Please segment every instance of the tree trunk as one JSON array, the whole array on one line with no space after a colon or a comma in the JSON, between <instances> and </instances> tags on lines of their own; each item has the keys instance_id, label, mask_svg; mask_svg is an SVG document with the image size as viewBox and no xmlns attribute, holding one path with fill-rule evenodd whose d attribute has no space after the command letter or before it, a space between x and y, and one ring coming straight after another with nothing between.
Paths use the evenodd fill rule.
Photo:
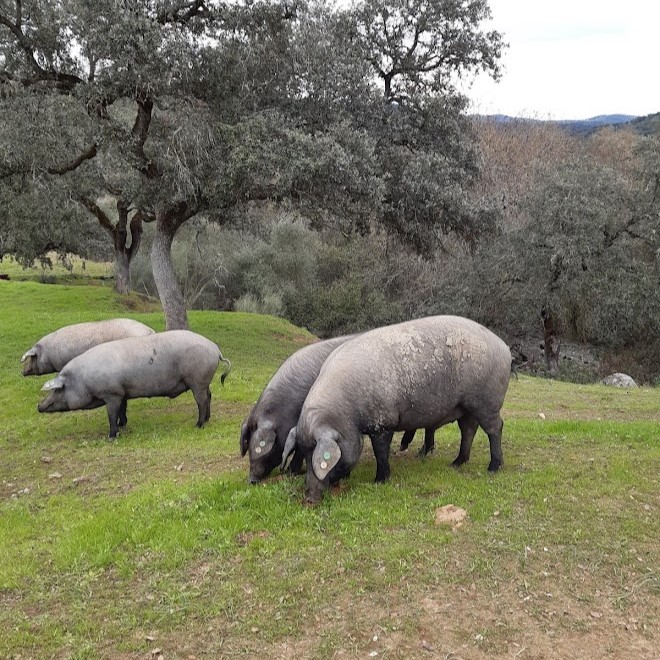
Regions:
<instances>
[{"instance_id":1,"label":"tree trunk","mask_svg":"<svg viewBox=\"0 0 660 660\"><path fill-rule=\"evenodd\" d=\"M129 211L128 203L121 198L117 200L118 222L112 233L114 243L115 261L115 288L118 293L124 295L130 292L130 265L139 248L143 231L142 224L145 214L140 210L134 213L129 225L128 219ZM127 247L129 227L131 236L131 244Z\"/></svg>"},{"instance_id":2,"label":"tree trunk","mask_svg":"<svg viewBox=\"0 0 660 660\"><path fill-rule=\"evenodd\" d=\"M181 329L188 329L188 322L184 299L181 289L174 270L171 254L171 246L176 232L184 220L173 221L170 213L158 212L156 216L156 230L151 249L151 260L154 279L165 316L166 330Z\"/></svg>"},{"instance_id":3,"label":"tree trunk","mask_svg":"<svg viewBox=\"0 0 660 660\"><path fill-rule=\"evenodd\" d=\"M119 294L124 295L128 294L130 290L130 276L129 272L130 262L128 254L125 249L115 249L114 274L115 272L115 289Z\"/></svg>"},{"instance_id":4,"label":"tree trunk","mask_svg":"<svg viewBox=\"0 0 660 660\"><path fill-rule=\"evenodd\" d=\"M544 335L544 351L546 366L550 374L554 376L559 373L559 361L560 347L561 343L557 327L551 314L547 309L542 309L541 315L543 323Z\"/></svg>"},{"instance_id":5,"label":"tree trunk","mask_svg":"<svg viewBox=\"0 0 660 660\"><path fill-rule=\"evenodd\" d=\"M149 221L149 217L139 209L135 214L130 222L131 245L127 247L129 226L128 217L130 211L128 203L121 198L117 199L118 222L115 226L103 209L92 199L83 197L79 200L97 219L100 225L112 238L115 258L115 290L122 295L128 294L130 290L130 263L139 250L143 230L142 225L143 221Z\"/></svg>"}]
</instances>

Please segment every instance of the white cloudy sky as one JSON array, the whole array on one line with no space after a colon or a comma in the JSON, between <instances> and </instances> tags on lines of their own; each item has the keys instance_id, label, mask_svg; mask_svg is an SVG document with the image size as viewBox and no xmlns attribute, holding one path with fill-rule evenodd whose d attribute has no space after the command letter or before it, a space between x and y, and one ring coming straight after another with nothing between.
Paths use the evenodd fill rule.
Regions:
<instances>
[{"instance_id":1,"label":"white cloudy sky","mask_svg":"<svg viewBox=\"0 0 660 660\"><path fill-rule=\"evenodd\" d=\"M489 114L502 113L514 116L529 116L544 119L581 119L603 114L646 115L660 111L660 0L489 0L494 20L487 27L504 33L504 40L510 44L502 59L503 73L501 81L496 84L484 76L478 77L466 92L473 102L472 111Z\"/></svg>"}]
</instances>

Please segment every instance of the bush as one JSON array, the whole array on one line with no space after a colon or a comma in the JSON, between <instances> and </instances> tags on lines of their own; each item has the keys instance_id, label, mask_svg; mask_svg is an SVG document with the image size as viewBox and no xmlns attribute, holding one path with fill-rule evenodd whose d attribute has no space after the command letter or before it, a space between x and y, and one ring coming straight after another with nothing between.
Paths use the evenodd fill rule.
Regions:
<instances>
[{"instance_id":1,"label":"bush","mask_svg":"<svg viewBox=\"0 0 660 660\"><path fill-rule=\"evenodd\" d=\"M274 316L283 316L284 306L281 297L277 293L267 294L263 300L258 298L253 293L245 293L235 302L233 307L235 311L245 312L259 314L266 314Z\"/></svg>"}]
</instances>

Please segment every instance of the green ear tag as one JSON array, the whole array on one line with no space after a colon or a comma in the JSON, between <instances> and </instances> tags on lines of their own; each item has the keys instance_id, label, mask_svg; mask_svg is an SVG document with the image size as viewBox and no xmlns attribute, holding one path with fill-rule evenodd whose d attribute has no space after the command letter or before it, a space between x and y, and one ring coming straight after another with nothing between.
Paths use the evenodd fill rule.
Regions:
<instances>
[{"instance_id":1,"label":"green ear tag","mask_svg":"<svg viewBox=\"0 0 660 660\"><path fill-rule=\"evenodd\" d=\"M331 456L330 452L326 451L325 453L324 451L323 457L325 460L329 460L331 457Z\"/></svg>"},{"instance_id":2,"label":"green ear tag","mask_svg":"<svg viewBox=\"0 0 660 660\"><path fill-rule=\"evenodd\" d=\"M262 440L261 442L260 440L259 446L263 448L266 444L264 440Z\"/></svg>"}]
</instances>

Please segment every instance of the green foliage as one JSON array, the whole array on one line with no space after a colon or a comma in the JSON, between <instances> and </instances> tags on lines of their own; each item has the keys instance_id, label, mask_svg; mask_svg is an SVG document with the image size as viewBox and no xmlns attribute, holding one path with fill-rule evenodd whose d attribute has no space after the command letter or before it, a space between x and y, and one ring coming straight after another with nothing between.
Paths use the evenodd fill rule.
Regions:
<instances>
[{"instance_id":1,"label":"green foliage","mask_svg":"<svg viewBox=\"0 0 660 660\"><path fill-rule=\"evenodd\" d=\"M634 119L630 122L630 128L635 131L643 135L660 135L660 112L656 113Z\"/></svg>"},{"instance_id":2,"label":"green foliage","mask_svg":"<svg viewBox=\"0 0 660 660\"><path fill-rule=\"evenodd\" d=\"M502 207L495 231L489 239L475 242L469 251L451 251L441 257L446 266L433 287L431 308L437 308L441 302L453 301L453 311L479 320L510 338L519 337L536 344L542 339L541 309L549 309L562 338L607 348L609 362L618 364L619 370L634 371L645 382L654 382L660 372L660 346L656 340L660 332L660 298L658 285L657 178L658 169L656 140L618 131L600 132L588 139L571 137L543 124L496 125L486 122L475 125L481 138L485 177L478 184L486 199L499 192Z\"/></svg>"},{"instance_id":3,"label":"green foliage","mask_svg":"<svg viewBox=\"0 0 660 660\"><path fill-rule=\"evenodd\" d=\"M546 305L553 309L565 334L580 341L612 346L626 345L644 338L652 341L660 324L660 298L657 294L655 253L660 246L651 217L646 214L638 196L641 192L613 170L581 159L559 169L543 186L532 192L528 201L532 223L516 236L508 236L517 251L516 276L523 285L515 288L516 295L526 297L517 304L530 309L535 305Z\"/></svg>"},{"instance_id":4,"label":"green foliage","mask_svg":"<svg viewBox=\"0 0 660 660\"><path fill-rule=\"evenodd\" d=\"M309 657L393 651L403 657L416 657L423 639L434 649L456 648L460 640L473 655L505 656L513 644L528 645L551 620L555 632L550 641L587 637L593 647L604 629L601 649L624 657L631 647L657 647L659 537L656 504L660 438L657 431L658 389L628 391L522 377L511 382L505 406L504 467L497 475L487 475L487 440L478 434L471 461L458 471L449 466L459 443L455 424L438 432L436 453L422 462L411 451L392 457L392 480L384 486L373 485L374 460L368 447L350 479L317 508L302 507L303 478L274 478L257 487L246 484L247 466L238 453L239 424L282 359L314 338L280 319L239 313L191 312L191 327L217 341L235 365L223 388L214 380L212 417L206 429L195 429L192 398L141 400L129 403L129 426L113 444L105 441L105 416L102 409L47 416L34 411L42 379L21 377L19 357L37 337L66 323L127 314L120 297L107 288L46 286L31 282L0 282L0 343L0 403L4 412L0 439L0 656L89 658L151 655L154 648L173 656L276 656L286 647ZM447 503L465 508L470 518L456 531L433 523L436 510ZM162 331L160 314L129 314ZM484 612L502 612L503 625L484 625ZM452 626L437 626L438 612L452 609ZM564 608L562 618L548 614L558 602ZM513 621L504 615L524 608L524 616Z\"/></svg>"},{"instance_id":5,"label":"green foliage","mask_svg":"<svg viewBox=\"0 0 660 660\"><path fill-rule=\"evenodd\" d=\"M275 220L266 212L255 214L250 233L218 228L204 223L196 224L195 233L184 231L173 247L174 265L190 306L203 309L232 309L281 316L324 337L356 331L399 320L412 310L418 310L418 300L405 300L412 282L423 270L422 263L403 249L388 251L384 237L343 236L334 232L319 233L311 229L295 215L285 214ZM138 290L156 295L148 264L143 257L136 262L134 281Z\"/></svg>"},{"instance_id":6,"label":"green foliage","mask_svg":"<svg viewBox=\"0 0 660 660\"><path fill-rule=\"evenodd\" d=\"M210 218L220 217L232 210L240 218L245 212L245 202L253 201L293 199L296 206L319 227L330 221L349 230L363 228L370 213L377 211L383 192L382 174L374 161L374 144L369 135L347 123L326 125L324 132L309 133L292 124L279 112L270 112L266 114L249 117L239 124L223 128L221 135L227 154L224 162L219 164L221 175L217 190L217 208L210 210Z\"/></svg>"},{"instance_id":7,"label":"green foliage","mask_svg":"<svg viewBox=\"0 0 660 660\"><path fill-rule=\"evenodd\" d=\"M45 187L36 182L28 182L18 194L15 186L0 185L0 257L9 253L27 267L39 259L44 263L48 262L47 252L57 252L61 257L71 252L88 259L107 260L111 255L107 241L95 220L76 203L71 200L67 188L60 185Z\"/></svg>"},{"instance_id":8,"label":"green foliage","mask_svg":"<svg viewBox=\"0 0 660 660\"><path fill-rule=\"evenodd\" d=\"M482 23L492 17L486 0L473 0L467 3L456 0L367 0L359 5L357 10L358 30L366 58L371 64L375 74L381 78L386 102L404 103L411 100L415 102L430 96L447 94L453 88L456 78L481 69L499 75L498 60L504 45L500 34L494 31L486 33L482 32Z\"/></svg>"},{"instance_id":9,"label":"green foliage","mask_svg":"<svg viewBox=\"0 0 660 660\"><path fill-rule=\"evenodd\" d=\"M131 263L143 221L155 219L162 238L154 265L169 324L185 323L185 310L170 263L169 244L181 225L199 213L220 222L243 219L249 204L262 201L293 206L317 228L332 226L364 234L381 225L400 234L420 252L432 253L440 233L454 232L469 239L486 228L479 200L467 200L476 162L463 112L466 104L451 82L453 77L483 70L496 75L502 44L497 32L483 33L482 24L489 16L486 2L370 2L346 10L321 2L258 2L173 4L169 2L97 3L93 10L81 0L48 0L32 13L21 6L0 8L0 50L6 58L0 109L10 111L15 103L23 103L29 111L13 113L10 128L0 139L0 172L7 173L14 185L28 176L48 191L59 187L95 217L112 238L118 263ZM118 207L132 212L130 249L126 241L128 218L100 213L97 201L110 192ZM4 222L35 226L40 220L30 205L18 203ZM80 213L66 219L56 216L43 232L55 233L68 220L67 235L83 237ZM11 154L29 133L34 138L27 162L15 162ZM38 242L23 246L29 235L7 245L6 250L26 249L26 259L45 248ZM78 246L57 244L65 251ZM44 104L48 114L34 111Z\"/></svg>"}]
</instances>

